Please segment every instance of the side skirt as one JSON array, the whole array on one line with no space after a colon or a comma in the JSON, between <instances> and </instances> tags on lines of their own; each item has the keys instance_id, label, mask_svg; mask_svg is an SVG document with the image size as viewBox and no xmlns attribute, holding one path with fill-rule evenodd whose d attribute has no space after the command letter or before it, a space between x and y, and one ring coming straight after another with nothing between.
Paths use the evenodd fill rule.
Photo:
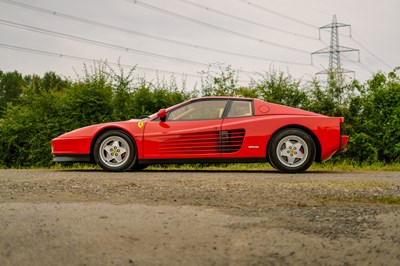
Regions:
<instances>
[{"instance_id":1,"label":"side skirt","mask_svg":"<svg viewBox=\"0 0 400 266\"><path fill-rule=\"evenodd\" d=\"M266 158L260 157L256 158L193 158L171 159L139 159L138 162L140 164L182 164L203 163L254 163L267 162Z\"/></svg>"}]
</instances>

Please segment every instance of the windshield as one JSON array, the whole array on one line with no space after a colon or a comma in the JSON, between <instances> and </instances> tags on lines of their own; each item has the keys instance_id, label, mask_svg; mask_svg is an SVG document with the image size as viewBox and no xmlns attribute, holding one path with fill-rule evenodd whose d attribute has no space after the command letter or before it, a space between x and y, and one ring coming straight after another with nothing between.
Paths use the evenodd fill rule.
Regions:
<instances>
[{"instance_id":1,"label":"windshield","mask_svg":"<svg viewBox=\"0 0 400 266\"><path fill-rule=\"evenodd\" d=\"M146 115L141 117L141 119L148 120L152 120L156 118L157 118L157 113L159 112L155 113L154 113L150 115ZM167 108L167 110L166 108L167 112L172 109L181 105L185 103L180 103L178 104L177 104Z\"/></svg>"},{"instance_id":2,"label":"windshield","mask_svg":"<svg viewBox=\"0 0 400 266\"><path fill-rule=\"evenodd\" d=\"M152 113L154 114L142 116L141 119L146 120L152 119L156 117L157 115L157 113Z\"/></svg>"}]
</instances>

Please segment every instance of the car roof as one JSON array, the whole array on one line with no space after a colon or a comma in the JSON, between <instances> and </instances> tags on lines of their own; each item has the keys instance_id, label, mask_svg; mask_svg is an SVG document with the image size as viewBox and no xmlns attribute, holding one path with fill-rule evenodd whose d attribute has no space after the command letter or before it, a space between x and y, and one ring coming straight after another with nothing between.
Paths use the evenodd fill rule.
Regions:
<instances>
[{"instance_id":1,"label":"car roof","mask_svg":"<svg viewBox=\"0 0 400 266\"><path fill-rule=\"evenodd\" d=\"M255 100L252 98L248 98L236 96L202 96L204 97L195 98L191 99L191 101L193 100L210 99L228 99L245 100Z\"/></svg>"}]
</instances>

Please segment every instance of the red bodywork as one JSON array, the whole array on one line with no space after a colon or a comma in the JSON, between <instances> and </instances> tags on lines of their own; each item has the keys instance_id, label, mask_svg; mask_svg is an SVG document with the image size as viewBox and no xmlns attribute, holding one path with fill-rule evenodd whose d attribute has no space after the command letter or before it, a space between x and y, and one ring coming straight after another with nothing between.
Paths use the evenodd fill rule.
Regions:
<instances>
[{"instance_id":1,"label":"red bodywork","mask_svg":"<svg viewBox=\"0 0 400 266\"><path fill-rule=\"evenodd\" d=\"M344 121L343 117L330 117L298 109L266 102L256 99L252 99L228 97L202 97L204 98L193 99L167 109L167 113L179 107L192 102L207 99L219 99L251 101L253 110L251 116L203 120L179 121L169 121L163 122L155 115L148 119L123 121L94 125L78 129L64 134L52 140L52 152L55 161L93 161L93 147L96 140L102 133L114 129L119 129L128 133L136 143L138 163L189 162L206 162L210 161L237 162L267 161L267 150L271 137L279 131L285 128L298 128L307 132L313 139L316 145L317 153L316 161L326 161L336 153L342 152L348 141L348 136L343 136L341 128Z\"/></svg>"}]
</instances>

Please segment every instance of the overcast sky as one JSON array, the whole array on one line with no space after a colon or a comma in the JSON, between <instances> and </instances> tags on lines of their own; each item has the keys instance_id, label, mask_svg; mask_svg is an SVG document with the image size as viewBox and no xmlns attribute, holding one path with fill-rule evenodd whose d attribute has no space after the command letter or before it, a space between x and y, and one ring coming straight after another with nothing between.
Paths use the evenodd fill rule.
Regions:
<instances>
[{"instance_id":1,"label":"overcast sky","mask_svg":"<svg viewBox=\"0 0 400 266\"><path fill-rule=\"evenodd\" d=\"M273 68L288 72L296 79L309 80L318 72L328 67L329 55L314 55L311 66L311 53L326 47L330 41L330 31L321 31L321 41L318 28L331 23L333 15L337 16L337 22L351 25L352 35L350 39L348 27L339 28L340 45L360 50L360 64L357 52L345 53L341 59L343 68L355 71L356 79L363 81L378 71L388 72L400 64L400 1L396 0L229 0L136 0L28 0L0 0L0 68L3 72L16 70L25 74L42 74L48 71L75 78L74 69L81 73L84 59L105 60L111 63L119 62L124 65L137 66L136 74L151 80L155 78L155 70L159 70L158 75L167 79L173 71L179 82L182 73L187 74L190 86L200 79L199 72L208 70L207 64L229 65L241 71L240 82L244 85L251 77L258 78L254 73L261 73Z\"/></svg>"}]
</instances>

